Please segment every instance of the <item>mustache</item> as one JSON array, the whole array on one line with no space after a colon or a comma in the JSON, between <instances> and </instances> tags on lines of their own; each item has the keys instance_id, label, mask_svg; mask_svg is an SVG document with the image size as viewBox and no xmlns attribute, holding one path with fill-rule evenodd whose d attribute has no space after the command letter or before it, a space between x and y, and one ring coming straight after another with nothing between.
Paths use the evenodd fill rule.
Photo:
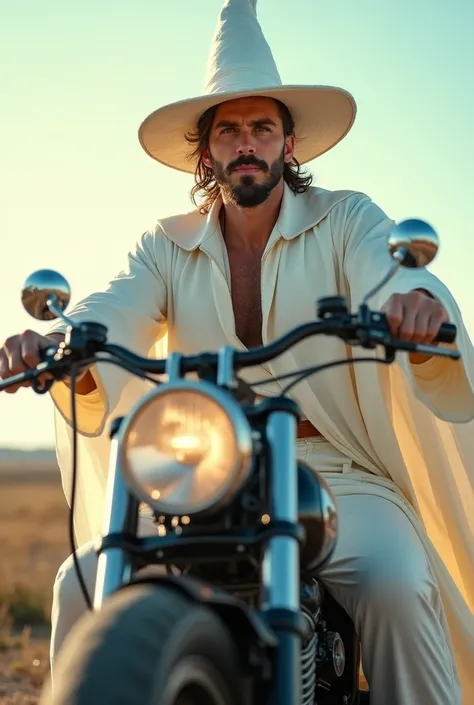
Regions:
<instances>
[{"instance_id":1,"label":"mustache","mask_svg":"<svg viewBox=\"0 0 474 705\"><path fill-rule=\"evenodd\" d=\"M237 159L229 164L226 169L228 175L232 173L236 168L243 166L254 166L266 171L268 170L268 165L264 160L260 160L255 157L251 155L247 156L242 155Z\"/></svg>"}]
</instances>

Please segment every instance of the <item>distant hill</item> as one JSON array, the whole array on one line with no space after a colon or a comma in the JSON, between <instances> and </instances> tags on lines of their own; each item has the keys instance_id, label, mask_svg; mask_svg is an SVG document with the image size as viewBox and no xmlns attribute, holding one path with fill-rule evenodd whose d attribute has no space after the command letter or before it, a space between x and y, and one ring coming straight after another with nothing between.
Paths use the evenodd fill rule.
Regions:
<instances>
[{"instance_id":1,"label":"distant hill","mask_svg":"<svg viewBox=\"0 0 474 705\"><path fill-rule=\"evenodd\" d=\"M30 476L34 475L43 476L57 475L59 480L59 471L55 451L51 449L23 450L12 448L0 448L0 475L4 478L7 476L18 476L18 474L24 474Z\"/></svg>"}]
</instances>

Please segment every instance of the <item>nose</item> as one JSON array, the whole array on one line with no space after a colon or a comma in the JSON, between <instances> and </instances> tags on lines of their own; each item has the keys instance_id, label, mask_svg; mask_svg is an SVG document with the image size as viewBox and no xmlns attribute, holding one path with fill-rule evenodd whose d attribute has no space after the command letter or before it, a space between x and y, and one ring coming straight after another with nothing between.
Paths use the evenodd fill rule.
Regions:
<instances>
[{"instance_id":1,"label":"nose","mask_svg":"<svg viewBox=\"0 0 474 705\"><path fill-rule=\"evenodd\" d=\"M245 132L241 132L240 137L238 141L237 147L237 151L238 155L254 155L256 151L256 148L253 142L250 134Z\"/></svg>"}]
</instances>

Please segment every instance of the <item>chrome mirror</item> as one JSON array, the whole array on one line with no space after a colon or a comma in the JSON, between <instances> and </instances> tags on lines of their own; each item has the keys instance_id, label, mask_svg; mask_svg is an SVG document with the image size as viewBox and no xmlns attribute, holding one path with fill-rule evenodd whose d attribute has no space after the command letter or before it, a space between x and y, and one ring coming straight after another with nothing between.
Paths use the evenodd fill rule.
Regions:
<instances>
[{"instance_id":1,"label":"chrome mirror","mask_svg":"<svg viewBox=\"0 0 474 705\"><path fill-rule=\"evenodd\" d=\"M439 240L436 231L426 222L420 219L407 219L398 223L389 234L387 240L387 246L391 256L394 261L393 265L381 281L366 294L362 303L365 304L389 282L400 267L417 268L425 267L435 258L439 247Z\"/></svg>"},{"instance_id":2,"label":"chrome mirror","mask_svg":"<svg viewBox=\"0 0 474 705\"><path fill-rule=\"evenodd\" d=\"M397 224L390 234L387 242L389 251L392 257L404 267L415 268L426 267L435 257L439 248L439 239L435 230L426 222L420 219L407 219Z\"/></svg>"},{"instance_id":3,"label":"chrome mirror","mask_svg":"<svg viewBox=\"0 0 474 705\"><path fill-rule=\"evenodd\" d=\"M45 321L63 317L62 313L69 304L71 296L71 291L67 280L60 274L54 270L42 269L34 272L27 278L22 291L22 303L26 311L33 317L39 320Z\"/></svg>"}]
</instances>

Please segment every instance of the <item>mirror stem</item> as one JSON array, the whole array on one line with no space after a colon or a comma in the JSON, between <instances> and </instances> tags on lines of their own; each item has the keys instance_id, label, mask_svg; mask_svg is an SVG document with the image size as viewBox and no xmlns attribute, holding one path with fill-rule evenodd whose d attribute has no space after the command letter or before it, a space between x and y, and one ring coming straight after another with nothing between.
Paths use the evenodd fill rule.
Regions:
<instances>
[{"instance_id":1,"label":"mirror stem","mask_svg":"<svg viewBox=\"0 0 474 705\"><path fill-rule=\"evenodd\" d=\"M46 304L48 308L56 317L60 319L68 325L74 327L74 322L63 313L61 302L55 294L53 294L47 298Z\"/></svg>"},{"instance_id":2,"label":"mirror stem","mask_svg":"<svg viewBox=\"0 0 474 705\"><path fill-rule=\"evenodd\" d=\"M362 302L362 305L366 305L371 298L377 293L391 280L402 264L406 257L408 253L407 248L401 248L392 255L392 256L396 261L381 281L366 294Z\"/></svg>"}]
</instances>

